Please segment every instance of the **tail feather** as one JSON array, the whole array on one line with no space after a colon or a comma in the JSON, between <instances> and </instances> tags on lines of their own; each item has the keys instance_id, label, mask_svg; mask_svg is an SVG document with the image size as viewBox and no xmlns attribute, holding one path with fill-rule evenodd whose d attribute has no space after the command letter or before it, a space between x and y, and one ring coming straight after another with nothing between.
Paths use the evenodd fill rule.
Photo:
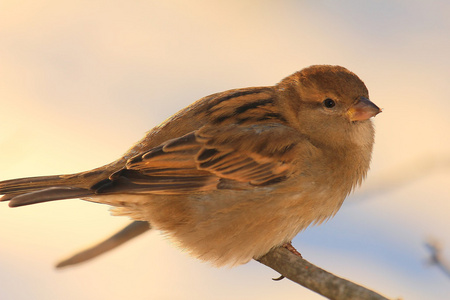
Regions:
<instances>
[{"instance_id":1,"label":"tail feather","mask_svg":"<svg viewBox=\"0 0 450 300\"><path fill-rule=\"evenodd\" d=\"M0 202L8 201L15 197L16 196L18 195L12 194L6 194L1 197L0 198Z\"/></svg>"},{"instance_id":2,"label":"tail feather","mask_svg":"<svg viewBox=\"0 0 450 300\"><path fill-rule=\"evenodd\" d=\"M58 175L52 176L44 176L23 178L8 180L0 182L0 194L6 195L7 194L21 194L26 193L53 186L57 186L61 185L62 181L62 176Z\"/></svg>"},{"instance_id":3,"label":"tail feather","mask_svg":"<svg viewBox=\"0 0 450 300\"><path fill-rule=\"evenodd\" d=\"M76 198L89 196L93 194L93 192L89 190L81 188L67 187L51 187L46 189L35 191L19 195L11 198L9 204L10 207L16 207L39 203L57 200L71 199Z\"/></svg>"},{"instance_id":4,"label":"tail feather","mask_svg":"<svg viewBox=\"0 0 450 300\"><path fill-rule=\"evenodd\" d=\"M0 201L10 201L9 206L14 207L50 201L57 200L70 199L89 196L95 193L90 189L91 183L93 178L89 176L97 177L100 172L91 172L91 173L67 175L61 175L34 177L16 179L8 180L0 182L0 195L4 195L0 199Z\"/></svg>"}]
</instances>

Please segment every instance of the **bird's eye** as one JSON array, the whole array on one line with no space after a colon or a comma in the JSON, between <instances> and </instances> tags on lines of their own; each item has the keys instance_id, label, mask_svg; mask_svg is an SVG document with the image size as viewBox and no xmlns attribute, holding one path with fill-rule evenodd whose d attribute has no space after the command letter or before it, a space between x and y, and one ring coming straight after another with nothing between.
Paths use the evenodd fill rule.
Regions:
<instances>
[{"instance_id":1,"label":"bird's eye","mask_svg":"<svg viewBox=\"0 0 450 300\"><path fill-rule=\"evenodd\" d=\"M323 105L327 108L332 108L336 105L335 101L329 98L328 98L323 101Z\"/></svg>"}]
</instances>

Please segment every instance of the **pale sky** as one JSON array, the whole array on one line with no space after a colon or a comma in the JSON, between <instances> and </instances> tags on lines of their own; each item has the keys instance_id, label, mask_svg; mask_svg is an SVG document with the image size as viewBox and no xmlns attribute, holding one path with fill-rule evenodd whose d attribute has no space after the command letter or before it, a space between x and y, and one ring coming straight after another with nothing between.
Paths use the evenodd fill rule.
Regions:
<instances>
[{"instance_id":1,"label":"pale sky","mask_svg":"<svg viewBox=\"0 0 450 300\"><path fill-rule=\"evenodd\" d=\"M431 236L444 245L444 254L450 261L450 156L448 83L450 79L450 4L446 1L197 1L0 1L0 180L31 176L79 172L111 162L123 153L147 131L183 107L206 95L234 88L275 84L283 78L311 64L339 64L356 73L368 86L371 98L384 112L375 118L377 132L371 172L360 190L347 200L334 219L318 227L309 228L294 239L294 245L310 262L393 298L416 299L450 299L450 281L437 268L428 266L424 241ZM13 209L0 203L0 299L263 299L286 298L323 299L317 295L287 280L273 282L276 272L256 262L230 269L216 269L189 256L172 245L156 232L147 233L112 252L86 264L58 271L53 268L55 262L113 233L129 222L126 218L109 216L108 207L75 200L69 200ZM378 193L380 185L386 187L407 175L412 177L401 185Z\"/></svg>"}]
</instances>

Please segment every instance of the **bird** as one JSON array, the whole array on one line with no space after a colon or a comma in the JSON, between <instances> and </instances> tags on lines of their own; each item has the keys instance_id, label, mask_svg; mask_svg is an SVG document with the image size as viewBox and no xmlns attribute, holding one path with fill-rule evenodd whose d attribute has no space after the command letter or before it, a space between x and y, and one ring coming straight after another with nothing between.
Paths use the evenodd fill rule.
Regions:
<instances>
[{"instance_id":1,"label":"bird","mask_svg":"<svg viewBox=\"0 0 450 300\"><path fill-rule=\"evenodd\" d=\"M297 234L312 225L322 223L335 215L348 195L363 181L369 169L374 141L374 129L372 118L382 110L370 100L367 87L357 75L342 66L326 65L311 65L285 78L275 85L234 89L209 95L195 102L152 129L120 158L112 163L88 171L71 174L13 179L0 182L0 201L9 201L10 208L63 199L79 199L111 206L112 215L129 216L134 222L121 233L129 234L119 244L151 228L159 230L179 247L195 257L218 267L239 265L260 257L276 247L288 245ZM69 259L59 266L72 264Z\"/></svg>"}]
</instances>

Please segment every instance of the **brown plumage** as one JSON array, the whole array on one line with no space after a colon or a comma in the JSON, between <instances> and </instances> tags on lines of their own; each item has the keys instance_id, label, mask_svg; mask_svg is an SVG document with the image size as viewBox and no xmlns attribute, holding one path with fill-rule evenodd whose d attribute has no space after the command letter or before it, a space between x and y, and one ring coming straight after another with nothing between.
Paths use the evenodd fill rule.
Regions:
<instances>
[{"instance_id":1,"label":"brown plumage","mask_svg":"<svg viewBox=\"0 0 450 300\"><path fill-rule=\"evenodd\" d=\"M297 233L313 223L320 223L334 215L352 189L362 181L368 171L374 138L374 131L370 118L379 113L380 109L368 100L368 92L363 82L354 74L343 67L322 65L309 67L286 78L275 86L238 89L210 95L195 102L152 130L120 159L106 166L78 174L17 179L0 182L1 201L8 201L12 207L54 200L76 198L112 205L114 215L128 215L135 220L148 222L153 227L162 231L195 256L219 266L241 264L265 254L272 248L289 242Z\"/></svg>"}]
</instances>

